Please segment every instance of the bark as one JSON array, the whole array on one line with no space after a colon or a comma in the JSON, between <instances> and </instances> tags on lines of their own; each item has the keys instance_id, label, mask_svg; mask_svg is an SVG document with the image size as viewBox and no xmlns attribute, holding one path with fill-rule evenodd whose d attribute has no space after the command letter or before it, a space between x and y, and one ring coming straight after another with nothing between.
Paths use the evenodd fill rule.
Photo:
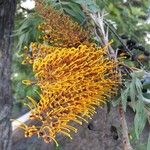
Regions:
<instances>
[{"instance_id":1,"label":"bark","mask_svg":"<svg viewBox=\"0 0 150 150\"><path fill-rule=\"evenodd\" d=\"M128 130L127 121L126 120L124 111L122 107L122 105L120 102L119 107L120 120L122 128L123 142L123 150L133 150L132 146L131 146L128 134Z\"/></svg>"},{"instance_id":2,"label":"bark","mask_svg":"<svg viewBox=\"0 0 150 150\"><path fill-rule=\"evenodd\" d=\"M11 124L10 119L12 107L12 102L11 83L11 50L12 40L11 36L13 27L15 12L16 4L16 0L0 0L0 150L10 150L11 148Z\"/></svg>"}]
</instances>

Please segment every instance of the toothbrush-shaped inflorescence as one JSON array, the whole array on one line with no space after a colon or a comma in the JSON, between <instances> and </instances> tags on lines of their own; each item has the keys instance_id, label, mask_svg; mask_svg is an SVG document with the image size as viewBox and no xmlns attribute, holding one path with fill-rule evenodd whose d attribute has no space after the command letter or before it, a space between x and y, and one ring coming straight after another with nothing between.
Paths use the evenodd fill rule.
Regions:
<instances>
[{"instance_id":1,"label":"toothbrush-shaped inflorescence","mask_svg":"<svg viewBox=\"0 0 150 150\"><path fill-rule=\"evenodd\" d=\"M88 32L84 29L76 22L70 19L70 17L50 7L45 7L42 2L37 2L36 9L37 10L39 15L43 18L44 23L40 24L38 28L43 32L43 36L42 39L46 42L51 45L62 47L77 47L82 43L88 43L89 36Z\"/></svg>"},{"instance_id":2,"label":"toothbrush-shaped inflorescence","mask_svg":"<svg viewBox=\"0 0 150 150\"><path fill-rule=\"evenodd\" d=\"M44 8L42 3L38 2L36 8L41 16L44 18L44 23L39 26L39 30L43 31L42 43L31 43L29 48L25 47L25 55L23 63L28 63L32 65L35 76L35 81L24 80L23 83L27 85L34 84L38 85L41 89L40 100L38 103L32 98L27 96L31 105L27 104L32 111L29 119L38 123L33 125L23 125L26 137L31 137L33 134L43 138L46 143L53 141L58 145L55 137L60 133L67 136L72 139L71 132L77 132L77 129L71 125L71 121L82 125L82 122L87 122L96 112L96 106L103 106L117 91L119 84L119 75L117 71L117 63L112 59L107 56L107 46L103 48L99 47L89 42L87 32L81 28L78 24L70 20L70 18L65 15L59 13L51 8Z\"/></svg>"},{"instance_id":3,"label":"toothbrush-shaped inflorescence","mask_svg":"<svg viewBox=\"0 0 150 150\"><path fill-rule=\"evenodd\" d=\"M81 125L83 121L86 122L88 118L91 118L95 112L95 107L100 106L106 103L107 99L116 93L118 86L118 81L119 77L116 71L117 64L114 61L107 58L106 51L107 47L103 48L99 48L91 44L91 46L81 45L76 48L63 48L34 43L30 44L30 48L34 49L32 52L32 56L36 56L32 62L33 67L33 71L35 75L36 84L40 87L42 92L40 95L40 102L36 103L31 97L28 97L32 103L34 108L30 117L30 119L35 120L40 124L36 133L39 137L43 137L46 143L52 141L50 140L55 140L56 134L61 133L71 138L70 131L78 131L68 123L71 121L73 121Z\"/></svg>"}]
</instances>

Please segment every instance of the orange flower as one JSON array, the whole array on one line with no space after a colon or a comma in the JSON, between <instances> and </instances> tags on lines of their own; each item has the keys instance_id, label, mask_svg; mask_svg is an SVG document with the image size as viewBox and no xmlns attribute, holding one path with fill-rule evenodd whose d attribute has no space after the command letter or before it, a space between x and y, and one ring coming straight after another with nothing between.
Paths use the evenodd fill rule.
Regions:
<instances>
[{"instance_id":1,"label":"orange flower","mask_svg":"<svg viewBox=\"0 0 150 150\"><path fill-rule=\"evenodd\" d=\"M32 111L30 118L31 120L35 120L39 122L39 126L36 127L37 131L32 133L38 135L38 137L42 137L47 144L53 140L57 143L56 139L56 135L60 133L71 138L71 131L77 132L77 129L70 125L70 122L73 121L81 125L82 125L82 122L88 122L88 118L91 118L95 112L95 107L104 105L108 99L117 92L119 75L116 71L117 66L116 62L112 60L107 58L106 52L106 48L99 48L94 45L87 46L85 45L81 45L76 48L75 47L69 48L63 48L34 43L32 43L31 46L34 50L32 51L33 63L33 72L35 73L36 83L41 89L42 93L40 94L40 98L41 98L39 103L34 103L33 99L29 97L29 98L33 105L31 108L35 107Z\"/></svg>"},{"instance_id":2,"label":"orange flower","mask_svg":"<svg viewBox=\"0 0 150 150\"><path fill-rule=\"evenodd\" d=\"M23 127L26 137L31 137L33 134L43 138L46 143L53 141L58 145L56 138L57 134L62 134L72 139L71 135L72 131L76 133L77 129L70 124L72 121L81 125L82 125L82 122L87 122L96 112L95 107L104 105L117 91L119 83L119 75L116 70L118 64L113 60L108 58L107 53L107 46L104 48L100 48L88 41L88 33L81 27L67 16L51 8L45 8L41 2L38 2L36 8L39 13L43 18L45 23L39 25L39 28L43 33L44 44L35 43L31 43L29 49L25 46L25 59L23 63L28 63L32 64L35 77L34 83L33 81L24 80L23 83L28 85L33 83L39 86L41 90L39 104L33 98L27 97L31 104L26 104L32 110L32 114L30 116L30 120L38 121L38 125L26 125Z\"/></svg>"},{"instance_id":3,"label":"orange flower","mask_svg":"<svg viewBox=\"0 0 150 150\"><path fill-rule=\"evenodd\" d=\"M70 17L55 10L51 7L45 7L42 2L38 1L36 4L36 9L39 15L44 19L44 23L40 25L39 25L38 29L42 31L44 35L43 36L43 40L49 44L54 46L67 47L77 47L82 43L87 43L87 42L89 38L88 32L83 29L79 24L73 21L72 21Z\"/></svg>"}]
</instances>

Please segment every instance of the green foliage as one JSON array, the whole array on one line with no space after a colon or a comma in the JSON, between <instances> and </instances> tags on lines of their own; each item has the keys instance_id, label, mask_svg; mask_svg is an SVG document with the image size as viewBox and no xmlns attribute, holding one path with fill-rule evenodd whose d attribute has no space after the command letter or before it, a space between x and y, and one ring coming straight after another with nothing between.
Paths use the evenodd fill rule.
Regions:
<instances>
[{"instance_id":1,"label":"green foliage","mask_svg":"<svg viewBox=\"0 0 150 150\"><path fill-rule=\"evenodd\" d=\"M17 52L14 51L13 57L12 72L12 77L11 75L12 82L12 86L14 102L14 108L15 113L13 113L13 117L18 116L18 114L16 113L20 112L24 105L24 102L27 101L26 97L27 95L32 97L38 99L37 92L40 89L36 86L30 86L30 87L23 84L22 85L22 80L31 79L33 79L33 74L31 66L28 66L28 67L21 64L22 60L22 59L21 55Z\"/></svg>"},{"instance_id":2,"label":"green foliage","mask_svg":"<svg viewBox=\"0 0 150 150\"><path fill-rule=\"evenodd\" d=\"M146 143L142 144L136 146L136 150L146 150Z\"/></svg>"},{"instance_id":3,"label":"green foliage","mask_svg":"<svg viewBox=\"0 0 150 150\"><path fill-rule=\"evenodd\" d=\"M125 83L125 87L121 92L121 96L118 100L122 99L121 100L124 111L126 111L127 103L135 111L134 126L136 138L139 139L139 137L143 130L147 121L148 117L149 117L147 113L146 114L146 109L150 110L148 107L150 103L150 98L147 98L143 95L146 94L141 91L146 88L147 90L147 87L142 86L146 84L145 82L148 81L147 86L149 82L148 77L146 77L147 80L142 84L142 81L144 77L145 79L145 74L144 71L141 70L141 71L134 72L130 75L132 76L132 80L130 81L126 81Z\"/></svg>"},{"instance_id":4,"label":"green foliage","mask_svg":"<svg viewBox=\"0 0 150 150\"><path fill-rule=\"evenodd\" d=\"M150 25L145 23L145 19L149 16L147 15L148 7L150 4L150 0L149 2L145 0L139 3L141 4L138 5L136 4L131 1L126 1L128 2L124 3L118 0L117 1L111 0L106 0L105 2L100 0L96 0L97 4L98 5L100 9L104 9L109 13L106 18L114 22L116 22L115 23L117 27L117 33L121 34L125 34L131 37L144 44L144 37L146 33L146 31L148 32L150 28Z\"/></svg>"},{"instance_id":5,"label":"green foliage","mask_svg":"<svg viewBox=\"0 0 150 150\"><path fill-rule=\"evenodd\" d=\"M150 3L145 0L142 3L138 4L131 2L124 3L118 0L114 1L115 0L95 0L97 1L89 0L58 0L60 1L54 0L44 0L45 3L52 6L63 13L65 13L69 15L74 19L79 22L79 23L84 24L86 23L88 18L86 13L83 11L82 7L87 7L91 12L95 12L104 10L108 13L106 17L107 21L109 22L110 26L114 26L116 28L116 32L120 35L124 34L129 36L136 40L140 44L144 44L145 47L146 45L145 40L145 36L150 29L150 25L145 23L147 22L145 21L148 17L148 10L147 5L148 7ZM21 25L16 32L17 34L22 35L18 44L21 48L23 39L25 39L25 43L29 43L27 42L31 40L32 37L32 41L36 41L38 36L36 35L37 31L37 23L38 25L40 21L39 19L35 14L35 16L31 14L25 20L20 23ZM119 44L118 40L115 40L115 47ZM110 34L114 40L114 36L110 31ZM25 28L26 32L21 30L25 30L22 28ZM31 39L29 35L29 34L31 34ZM149 47L148 45L147 48Z\"/></svg>"},{"instance_id":6,"label":"green foliage","mask_svg":"<svg viewBox=\"0 0 150 150\"><path fill-rule=\"evenodd\" d=\"M39 39L40 34L41 34L37 28L40 23L41 23L42 19L35 13L33 14L29 14L28 17L24 18L18 25L20 27L16 29L14 33L15 34L13 35L18 37L17 41L18 39L18 43L17 46L20 51L21 49L24 45L28 45L30 42L31 41L38 41Z\"/></svg>"},{"instance_id":7,"label":"green foliage","mask_svg":"<svg viewBox=\"0 0 150 150\"><path fill-rule=\"evenodd\" d=\"M60 1L52 0L44 0L47 5L51 5L52 6L56 9L62 12L63 13L68 14L76 21L82 24L84 23L85 15L83 11L82 10L81 6L77 1L71 0L58 0Z\"/></svg>"},{"instance_id":8,"label":"green foliage","mask_svg":"<svg viewBox=\"0 0 150 150\"><path fill-rule=\"evenodd\" d=\"M147 119L147 117L144 109L144 105L143 101L141 101L139 100L136 104L135 109L136 107L136 114L134 120L135 131L137 139L139 139L139 136L143 130L145 126Z\"/></svg>"},{"instance_id":9,"label":"green foliage","mask_svg":"<svg viewBox=\"0 0 150 150\"><path fill-rule=\"evenodd\" d=\"M124 111L126 111L127 101L128 95L130 88L131 87L127 87L126 89L121 91L121 100Z\"/></svg>"}]
</instances>

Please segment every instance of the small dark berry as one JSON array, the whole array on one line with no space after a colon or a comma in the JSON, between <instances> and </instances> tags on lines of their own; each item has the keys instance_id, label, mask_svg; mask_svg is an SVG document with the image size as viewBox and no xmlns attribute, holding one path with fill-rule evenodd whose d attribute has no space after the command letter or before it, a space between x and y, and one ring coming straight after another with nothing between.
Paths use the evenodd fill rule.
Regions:
<instances>
[{"instance_id":1,"label":"small dark berry","mask_svg":"<svg viewBox=\"0 0 150 150\"><path fill-rule=\"evenodd\" d=\"M136 41L132 39L131 41L131 39L127 41L127 46L131 46L136 45Z\"/></svg>"},{"instance_id":2,"label":"small dark berry","mask_svg":"<svg viewBox=\"0 0 150 150\"><path fill-rule=\"evenodd\" d=\"M94 125L91 123L88 124L88 129L90 130L94 130Z\"/></svg>"},{"instance_id":3,"label":"small dark berry","mask_svg":"<svg viewBox=\"0 0 150 150\"><path fill-rule=\"evenodd\" d=\"M131 100L129 96L127 99L128 102L131 102Z\"/></svg>"},{"instance_id":4,"label":"small dark berry","mask_svg":"<svg viewBox=\"0 0 150 150\"><path fill-rule=\"evenodd\" d=\"M136 46L136 50L137 49L141 51L145 51L145 48L142 46Z\"/></svg>"},{"instance_id":5,"label":"small dark berry","mask_svg":"<svg viewBox=\"0 0 150 150\"><path fill-rule=\"evenodd\" d=\"M131 56L131 61L135 61L136 60L136 56L134 55Z\"/></svg>"},{"instance_id":6,"label":"small dark berry","mask_svg":"<svg viewBox=\"0 0 150 150\"><path fill-rule=\"evenodd\" d=\"M110 128L110 131L113 132L117 132L117 128L116 127L112 125Z\"/></svg>"},{"instance_id":7,"label":"small dark berry","mask_svg":"<svg viewBox=\"0 0 150 150\"><path fill-rule=\"evenodd\" d=\"M150 52L146 51L144 51L144 55L149 56L150 56Z\"/></svg>"},{"instance_id":8,"label":"small dark berry","mask_svg":"<svg viewBox=\"0 0 150 150\"><path fill-rule=\"evenodd\" d=\"M118 49L122 49L121 50L125 48L121 45L120 46L119 44Z\"/></svg>"},{"instance_id":9,"label":"small dark berry","mask_svg":"<svg viewBox=\"0 0 150 150\"><path fill-rule=\"evenodd\" d=\"M122 39L128 39L128 36L124 34L120 36Z\"/></svg>"},{"instance_id":10,"label":"small dark berry","mask_svg":"<svg viewBox=\"0 0 150 150\"><path fill-rule=\"evenodd\" d=\"M117 128L115 126L111 126L110 128L110 132L111 132L114 140L117 140L118 139L118 135Z\"/></svg>"},{"instance_id":11,"label":"small dark berry","mask_svg":"<svg viewBox=\"0 0 150 150\"><path fill-rule=\"evenodd\" d=\"M147 93L147 89L142 89L143 94L144 93Z\"/></svg>"},{"instance_id":12,"label":"small dark berry","mask_svg":"<svg viewBox=\"0 0 150 150\"><path fill-rule=\"evenodd\" d=\"M147 16L145 15L141 16L138 16L140 17L138 18L146 21L148 18L148 14Z\"/></svg>"},{"instance_id":13,"label":"small dark berry","mask_svg":"<svg viewBox=\"0 0 150 150\"><path fill-rule=\"evenodd\" d=\"M114 135L113 134L113 139L116 140L119 138L118 135L118 134Z\"/></svg>"}]
</instances>

